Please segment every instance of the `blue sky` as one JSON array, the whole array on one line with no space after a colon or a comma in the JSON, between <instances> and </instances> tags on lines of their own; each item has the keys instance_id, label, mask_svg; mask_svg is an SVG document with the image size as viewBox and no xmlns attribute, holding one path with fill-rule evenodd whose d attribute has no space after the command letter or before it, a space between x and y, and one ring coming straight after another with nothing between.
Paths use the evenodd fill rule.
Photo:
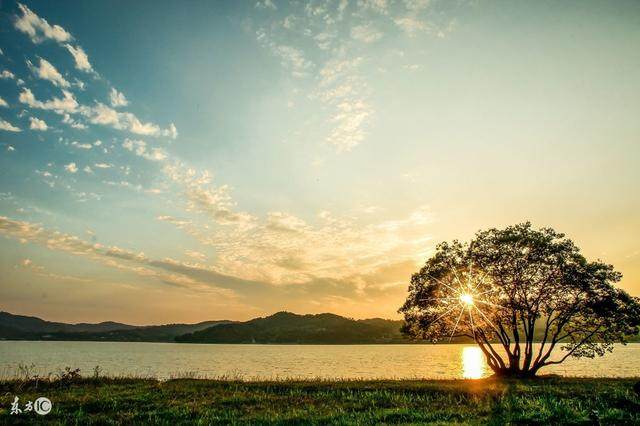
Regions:
<instances>
[{"instance_id":1,"label":"blue sky","mask_svg":"<svg viewBox=\"0 0 640 426\"><path fill-rule=\"evenodd\" d=\"M3 2L0 27L0 232L1 309L66 321L118 320L139 323L194 321L216 318L242 319L286 309L298 312L333 312L355 317L395 317L410 277L440 240L469 239L476 230L528 220L568 233L588 255L614 264L626 276L620 285L635 295L640 291L639 194L640 76L640 3L632 1L531 2L392 0L261 2Z\"/></svg>"}]
</instances>

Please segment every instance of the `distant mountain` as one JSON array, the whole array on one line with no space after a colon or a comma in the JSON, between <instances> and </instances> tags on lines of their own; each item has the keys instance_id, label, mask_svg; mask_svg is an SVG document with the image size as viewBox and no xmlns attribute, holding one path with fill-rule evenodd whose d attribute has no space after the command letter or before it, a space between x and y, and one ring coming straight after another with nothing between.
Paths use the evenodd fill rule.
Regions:
<instances>
[{"instance_id":1,"label":"distant mountain","mask_svg":"<svg viewBox=\"0 0 640 426\"><path fill-rule=\"evenodd\" d=\"M113 322L103 322L96 324L89 324L85 323L71 324L46 321L36 317L11 314L7 312L0 311L0 326L6 327L23 332L45 332L49 333L64 332L106 332L116 330L123 330L136 328L136 326Z\"/></svg>"},{"instance_id":2,"label":"distant mountain","mask_svg":"<svg viewBox=\"0 0 640 426\"><path fill-rule=\"evenodd\" d=\"M150 326L136 326L112 322L104 322L96 324L70 324L46 321L36 317L16 315L5 312L0 312L0 339L21 340L67 340L108 341L173 342L176 336L208 328L219 324L230 323L230 321L207 321L195 324L173 324Z\"/></svg>"},{"instance_id":3,"label":"distant mountain","mask_svg":"<svg viewBox=\"0 0 640 426\"><path fill-rule=\"evenodd\" d=\"M224 324L176 337L176 342L209 343L225 343L304 344L353 344L406 343L409 341L401 335L400 328L403 322L399 321L379 319L355 320L328 313L313 315L299 315L287 312L279 312L273 315L240 323Z\"/></svg>"},{"instance_id":4,"label":"distant mountain","mask_svg":"<svg viewBox=\"0 0 640 426\"><path fill-rule=\"evenodd\" d=\"M412 340L403 336L400 331L403 321L377 318L360 320L356 320L328 313L313 315L300 315L287 312L280 312L267 317L254 319L244 322L222 321L207 321L194 324L173 324L146 326L137 326L113 322L71 324L47 321L36 317L16 315L0 311L0 340L45 340L68 341L174 342L197 343L244 343L281 344L375 344L398 343L428 343L430 342ZM451 343L471 343L467 338L454 338ZM635 336L628 341L635 342L640 341L640 336ZM537 330L536 337L542 330Z\"/></svg>"}]
</instances>

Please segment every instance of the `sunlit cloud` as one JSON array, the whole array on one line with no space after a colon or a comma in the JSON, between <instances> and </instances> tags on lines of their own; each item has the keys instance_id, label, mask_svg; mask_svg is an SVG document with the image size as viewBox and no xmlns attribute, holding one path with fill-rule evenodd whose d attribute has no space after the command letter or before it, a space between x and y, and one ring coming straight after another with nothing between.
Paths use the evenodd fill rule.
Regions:
<instances>
[{"instance_id":1,"label":"sunlit cloud","mask_svg":"<svg viewBox=\"0 0 640 426\"><path fill-rule=\"evenodd\" d=\"M30 61L27 61L27 65L34 75L41 79L49 81L56 86L61 87L68 88L70 84L58 71L51 63L44 59L39 58L39 65L37 66L33 65Z\"/></svg>"},{"instance_id":2,"label":"sunlit cloud","mask_svg":"<svg viewBox=\"0 0 640 426\"><path fill-rule=\"evenodd\" d=\"M65 44L65 46L69 52L70 52L74 59L76 68L82 71L87 72L92 72L93 69L90 63L87 55L84 51L80 46L73 46L69 44Z\"/></svg>"},{"instance_id":3,"label":"sunlit cloud","mask_svg":"<svg viewBox=\"0 0 640 426\"><path fill-rule=\"evenodd\" d=\"M64 168L67 172L72 173L76 173L78 170L76 163L72 162L70 163L65 165Z\"/></svg>"},{"instance_id":4,"label":"sunlit cloud","mask_svg":"<svg viewBox=\"0 0 640 426\"><path fill-rule=\"evenodd\" d=\"M171 259L158 260L150 259L142 253L137 253L114 246L106 246L96 243L90 243L75 236L47 229L39 225L23 221L17 221L0 215L0 234L17 240L23 243L32 243L40 245L50 250L59 251L86 258L123 271L134 273L143 277L152 278L164 283L199 291L212 292L229 297L235 297L232 291L215 287L214 283L209 284L197 278L204 276L217 277L216 273L212 270L199 268L178 262Z\"/></svg>"},{"instance_id":5,"label":"sunlit cloud","mask_svg":"<svg viewBox=\"0 0 640 426\"><path fill-rule=\"evenodd\" d=\"M10 71L5 69L0 74L0 79L15 79L15 75Z\"/></svg>"},{"instance_id":6,"label":"sunlit cloud","mask_svg":"<svg viewBox=\"0 0 640 426\"><path fill-rule=\"evenodd\" d=\"M146 141L138 140L125 139L122 145L126 150L133 152L138 156L142 157L148 160L155 161L161 161L167 158L167 154L161 149L157 148L148 149Z\"/></svg>"},{"instance_id":7,"label":"sunlit cloud","mask_svg":"<svg viewBox=\"0 0 640 426\"><path fill-rule=\"evenodd\" d=\"M361 41L367 43L371 43L376 41L383 37L383 33L375 29L372 23L366 23L368 24L359 25L352 27L351 32L351 37L356 40Z\"/></svg>"},{"instance_id":8,"label":"sunlit cloud","mask_svg":"<svg viewBox=\"0 0 640 426\"><path fill-rule=\"evenodd\" d=\"M20 17L16 17L15 24L16 29L28 35L34 43L39 43L48 39L61 43L71 40L72 36L65 29L58 25L50 25L45 19L41 18L33 12L25 5L18 3L18 7L22 14Z\"/></svg>"},{"instance_id":9,"label":"sunlit cloud","mask_svg":"<svg viewBox=\"0 0 640 426\"><path fill-rule=\"evenodd\" d=\"M22 130L21 129L13 125L7 121L2 119L0 119L0 130L2 130L12 132L19 132Z\"/></svg>"},{"instance_id":10,"label":"sunlit cloud","mask_svg":"<svg viewBox=\"0 0 640 426\"><path fill-rule=\"evenodd\" d=\"M49 128L48 127L47 123L43 120L39 119L35 117L30 117L30 129L32 130L41 131L45 131Z\"/></svg>"},{"instance_id":11,"label":"sunlit cloud","mask_svg":"<svg viewBox=\"0 0 640 426\"><path fill-rule=\"evenodd\" d=\"M120 92L114 88L112 88L110 92L110 102L113 107L120 107L127 106L129 102L128 101L124 95L124 94Z\"/></svg>"},{"instance_id":12,"label":"sunlit cloud","mask_svg":"<svg viewBox=\"0 0 640 426\"><path fill-rule=\"evenodd\" d=\"M78 109L79 105L74 96L71 92L62 89L63 98L54 97L51 99L43 102L36 99L31 90L27 88L23 88L23 89L19 96L19 101L33 108L45 110L51 110L62 115L65 113L75 113Z\"/></svg>"}]
</instances>

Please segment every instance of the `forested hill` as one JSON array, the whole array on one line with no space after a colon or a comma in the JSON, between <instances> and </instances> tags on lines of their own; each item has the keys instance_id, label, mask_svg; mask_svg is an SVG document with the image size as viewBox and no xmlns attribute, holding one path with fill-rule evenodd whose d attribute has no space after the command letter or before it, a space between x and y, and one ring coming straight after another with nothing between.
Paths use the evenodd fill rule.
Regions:
<instances>
[{"instance_id":1,"label":"forested hill","mask_svg":"<svg viewBox=\"0 0 640 426\"><path fill-rule=\"evenodd\" d=\"M401 321L378 319L355 320L328 313L312 315L299 315L287 312L280 312L267 317L254 319L246 322L230 324L224 324L176 337L176 342L213 343L315 344L350 344L404 343L408 342L400 333Z\"/></svg>"},{"instance_id":2,"label":"forested hill","mask_svg":"<svg viewBox=\"0 0 640 426\"><path fill-rule=\"evenodd\" d=\"M430 342L411 340L403 336L400 331L403 321L377 318L356 320L329 313L300 315L287 312L280 312L273 315L242 322L223 320L206 321L194 324L174 324L139 326L108 321L96 324L81 323L75 324L48 321L35 317L16 315L0 311L0 340L111 341L210 343L253 343L276 344L374 344L397 343L428 343ZM473 343L467 338L453 338L451 343ZM542 327L537 327L535 336L537 342L542 336ZM628 341L635 342L640 341L640 336L635 336ZM450 343L449 338L441 343Z\"/></svg>"},{"instance_id":3,"label":"forested hill","mask_svg":"<svg viewBox=\"0 0 640 426\"><path fill-rule=\"evenodd\" d=\"M96 324L88 324L84 323L74 324L47 321L36 317L16 315L5 312L0 312L0 339L19 340L57 340L74 341L78 340L87 341L130 341L153 342L173 342L176 336L203 329L223 323L227 323L231 321L209 321L193 324L172 324L145 326L137 326L113 322L104 322Z\"/></svg>"}]
</instances>

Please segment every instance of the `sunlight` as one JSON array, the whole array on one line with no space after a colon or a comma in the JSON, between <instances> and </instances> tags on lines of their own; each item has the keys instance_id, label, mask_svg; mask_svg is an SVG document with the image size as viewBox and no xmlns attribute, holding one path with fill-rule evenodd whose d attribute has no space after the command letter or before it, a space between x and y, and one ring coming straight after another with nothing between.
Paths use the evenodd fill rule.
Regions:
<instances>
[{"instance_id":1,"label":"sunlight","mask_svg":"<svg viewBox=\"0 0 640 426\"><path fill-rule=\"evenodd\" d=\"M482 351L477 347L469 346L462 349L462 376L466 379L477 379L482 377L485 369L485 363Z\"/></svg>"},{"instance_id":2,"label":"sunlight","mask_svg":"<svg viewBox=\"0 0 640 426\"><path fill-rule=\"evenodd\" d=\"M474 299L472 294L468 293L464 293L459 296L460 303L469 307L473 306L474 304Z\"/></svg>"}]
</instances>

